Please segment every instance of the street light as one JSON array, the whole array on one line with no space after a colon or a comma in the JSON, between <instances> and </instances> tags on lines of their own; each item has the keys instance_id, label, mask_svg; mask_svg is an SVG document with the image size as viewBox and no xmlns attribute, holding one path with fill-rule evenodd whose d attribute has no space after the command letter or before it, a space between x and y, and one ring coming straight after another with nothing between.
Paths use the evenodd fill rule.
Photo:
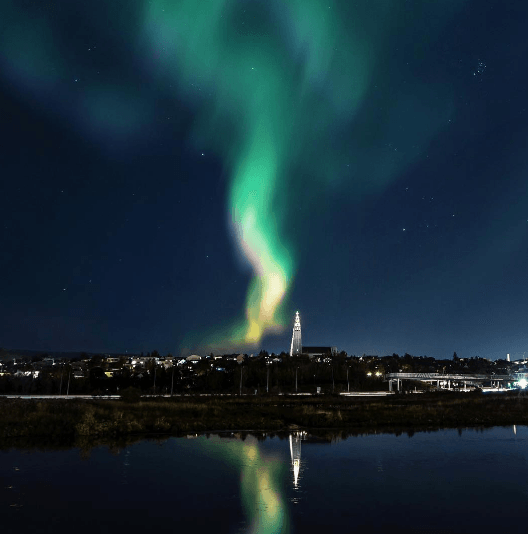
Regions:
<instances>
[{"instance_id":1,"label":"street light","mask_svg":"<svg viewBox=\"0 0 528 534\"><path fill-rule=\"evenodd\" d=\"M295 390L297 394L298 388L297 375L298 367L296 367L295 385Z\"/></svg>"},{"instance_id":2,"label":"street light","mask_svg":"<svg viewBox=\"0 0 528 534\"><path fill-rule=\"evenodd\" d=\"M60 390L59 395L62 395L62 388L63 372L63 362L61 362L61 371L60 386Z\"/></svg>"},{"instance_id":3,"label":"street light","mask_svg":"<svg viewBox=\"0 0 528 534\"><path fill-rule=\"evenodd\" d=\"M69 395L70 375L71 377L71 368L68 375L67 390L66 396L68 397Z\"/></svg>"}]
</instances>

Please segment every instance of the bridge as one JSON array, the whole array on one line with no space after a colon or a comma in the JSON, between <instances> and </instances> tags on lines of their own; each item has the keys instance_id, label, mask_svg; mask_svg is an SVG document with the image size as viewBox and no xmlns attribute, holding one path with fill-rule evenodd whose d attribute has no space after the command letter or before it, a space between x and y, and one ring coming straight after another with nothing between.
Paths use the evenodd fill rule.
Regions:
<instances>
[{"instance_id":1,"label":"bridge","mask_svg":"<svg viewBox=\"0 0 528 534\"><path fill-rule=\"evenodd\" d=\"M492 387L500 388L506 383L518 381L521 377L512 375L502 375L447 373L410 373L401 372L397 373L389 373L385 375L385 381L389 381L389 391L393 391L393 386L395 382L397 391L400 391L403 380L409 380L418 381L435 384L437 388L450 389L462 389L466 392L468 387L481 387L484 383L489 382Z\"/></svg>"}]
</instances>

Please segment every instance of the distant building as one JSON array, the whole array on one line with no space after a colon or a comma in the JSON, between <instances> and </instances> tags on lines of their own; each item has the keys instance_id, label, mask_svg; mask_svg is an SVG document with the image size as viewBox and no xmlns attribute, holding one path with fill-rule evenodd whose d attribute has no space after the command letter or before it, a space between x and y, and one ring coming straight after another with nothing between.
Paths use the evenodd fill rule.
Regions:
<instances>
[{"instance_id":1,"label":"distant building","mask_svg":"<svg viewBox=\"0 0 528 534\"><path fill-rule=\"evenodd\" d=\"M299 312L297 311L296 313L294 325L293 329L291 345L290 352L290 356L299 355L302 353L301 327Z\"/></svg>"},{"instance_id":2,"label":"distant building","mask_svg":"<svg viewBox=\"0 0 528 534\"><path fill-rule=\"evenodd\" d=\"M333 356L337 355L337 347L325 346L302 346L302 354L306 354L310 357L321 356L328 355L329 354Z\"/></svg>"},{"instance_id":3,"label":"distant building","mask_svg":"<svg viewBox=\"0 0 528 534\"><path fill-rule=\"evenodd\" d=\"M303 346L302 344L300 316L298 310L296 313L292 336L290 352L290 356L305 354L311 357L329 355L333 356L337 355L337 347L325 346Z\"/></svg>"}]
</instances>

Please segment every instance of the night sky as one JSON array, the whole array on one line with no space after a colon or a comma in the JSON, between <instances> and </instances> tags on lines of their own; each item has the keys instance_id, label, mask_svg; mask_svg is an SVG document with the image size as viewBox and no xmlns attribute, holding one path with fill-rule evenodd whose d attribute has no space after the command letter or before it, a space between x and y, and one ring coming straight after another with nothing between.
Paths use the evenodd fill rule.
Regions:
<instances>
[{"instance_id":1,"label":"night sky","mask_svg":"<svg viewBox=\"0 0 528 534\"><path fill-rule=\"evenodd\" d=\"M0 229L0 347L97 352L153 351L176 354L289 349L295 310L300 310L304 345L333 345L352 354L405 354L449 357L521 358L528 349L528 104L528 3L524 0L407 0L228 0L60 1L4 0L0 7L1 224Z\"/></svg>"}]
</instances>

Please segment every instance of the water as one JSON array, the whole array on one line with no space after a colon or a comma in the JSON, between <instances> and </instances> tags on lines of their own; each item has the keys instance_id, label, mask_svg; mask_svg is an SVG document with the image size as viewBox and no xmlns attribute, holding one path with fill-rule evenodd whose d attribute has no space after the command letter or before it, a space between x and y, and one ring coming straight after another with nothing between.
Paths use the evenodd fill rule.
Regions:
<instances>
[{"instance_id":1,"label":"water","mask_svg":"<svg viewBox=\"0 0 528 534\"><path fill-rule=\"evenodd\" d=\"M0 453L0 523L4 533L114 533L176 532L253 533L412 532L416 533L465 532L525 532L528 509L528 427L498 428L487 430L445 430L427 433L367 435L329 442L315 442L300 434L258 440L250 435L245 440L219 437L171 438L163 442L143 441L116 451L103 447L93 449L88 457L78 449L44 452L25 452L16 450Z\"/></svg>"}]
</instances>

